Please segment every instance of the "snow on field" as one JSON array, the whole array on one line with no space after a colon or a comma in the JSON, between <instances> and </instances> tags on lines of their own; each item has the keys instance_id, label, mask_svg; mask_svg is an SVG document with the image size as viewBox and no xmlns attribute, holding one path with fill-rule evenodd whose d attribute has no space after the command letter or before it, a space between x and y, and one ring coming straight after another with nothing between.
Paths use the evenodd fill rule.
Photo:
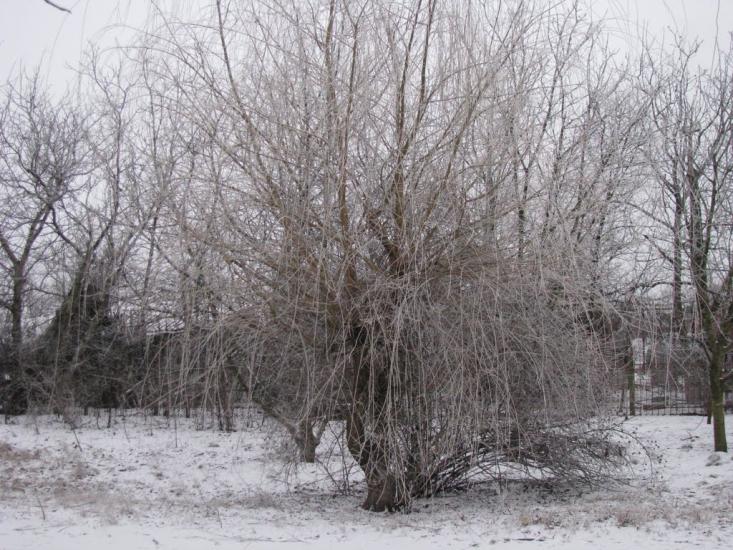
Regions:
<instances>
[{"instance_id":1,"label":"snow on field","mask_svg":"<svg viewBox=\"0 0 733 550\"><path fill-rule=\"evenodd\" d=\"M701 417L639 417L624 424L651 452L652 464L641 453L635 454L636 476L630 483L594 490L566 486L549 492L520 482L501 489L488 485L466 492L416 502L411 513L373 514L358 509L362 494L356 469L352 473L353 493L342 496L322 465L298 465L289 460L281 435L255 418L240 420L237 433L198 430L194 420L134 416L116 417L108 430L105 421L85 416L76 430L55 417L37 416L20 417L0 427L0 550L274 549L325 548L353 549L494 548L634 548L657 549L726 547L733 536L733 462L730 454L711 453L712 431ZM319 457L335 468L343 458L339 450L322 446ZM733 441L733 416L727 416L728 438Z\"/></svg>"}]
</instances>

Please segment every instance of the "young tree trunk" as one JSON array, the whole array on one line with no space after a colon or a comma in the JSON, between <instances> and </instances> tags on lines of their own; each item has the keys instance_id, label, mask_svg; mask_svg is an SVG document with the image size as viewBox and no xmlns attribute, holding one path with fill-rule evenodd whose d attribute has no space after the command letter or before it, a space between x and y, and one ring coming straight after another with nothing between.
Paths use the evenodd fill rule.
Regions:
<instances>
[{"instance_id":1,"label":"young tree trunk","mask_svg":"<svg viewBox=\"0 0 733 550\"><path fill-rule=\"evenodd\" d=\"M724 391L724 385L722 379L722 368L725 357L725 351L723 347L718 344L711 354L709 369L710 387L710 409L709 413L712 417L713 424L714 448L715 452L728 452L725 428Z\"/></svg>"},{"instance_id":2,"label":"young tree trunk","mask_svg":"<svg viewBox=\"0 0 733 550\"><path fill-rule=\"evenodd\" d=\"M708 371L710 383L710 413L713 419L714 441L714 451L728 452L725 429L724 392L721 379L722 367L725 357L727 336L716 318L716 311L720 311L720 306L716 306L716 301L711 290L709 271L709 260L710 232L704 232L702 194L699 188L699 179L690 176L688 183L688 200L690 204L690 219L688 223L691 245L691 261L690 265L697 306L699 312L709 360ZM693 172L689 168L688 173Z\"/></svg>"},{"instance_id":3,"label":"young tree trunk","mask_svg":"<svg viewBox=\"0 0 733 550\"><path fill-rule=\"evenodd\" d=\"M629 396L629 413L632 417L636 415L635 387L635 371L633 359L627 361L626 366L626 371L628 388Z\"/></svg>"},{"instance_id":4,"label":"young tree trunk","mask_svg":"<svg viewBox=\"0 0 733 550\"><path fill-rule=\"evenodd\" d=\"M672 324L673 336L676 340L679 336L684 334L683 319L682 292L682 273L683 269L682 258L682 228L684 212L683 196L679 188L675 188L673 193L674 197L675 209L673 231L673 270L672 293Z\"/></svg>"}]
</instances>

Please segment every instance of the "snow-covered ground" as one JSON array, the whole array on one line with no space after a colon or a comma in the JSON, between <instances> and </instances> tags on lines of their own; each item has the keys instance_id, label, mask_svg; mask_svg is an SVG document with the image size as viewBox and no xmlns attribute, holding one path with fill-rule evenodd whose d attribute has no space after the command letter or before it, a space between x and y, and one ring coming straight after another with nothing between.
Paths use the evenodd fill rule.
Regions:
<instances>
[{"instance_id":1,"label":"snow-covered ground","mask_svg":"<svg viewBox=\"0 0 733 550\"><path fill-rule=\"evenodd\" d=\"M500 490L489 485L467 492L416 502L411 513L373 514L358 509L362 494L357 471L353 470L353 494L341 495L323 465L301 465L289 461L286 446L276 430L263 428L259 418L240 419L237 433L197 429L195 420L117 416L108 430L105 418L83 417L77 430L54 417L26 416L0 426L0 550L274 549L325 548L351 549L496 548L625 548L661 549L726 547L733 538L733 463L731 454L711 454L712 434L703 417L642 417L629 420L624 426L646 444L654 458L651 465L642 453L637 455L637 478L627 484L595 490L566 487L549 492L518 483ZM342 459L339 450L322 445L319 456L333 467ZM733 416L727 416L728 438L733 443Z\"/></svg>"}]
</instances>

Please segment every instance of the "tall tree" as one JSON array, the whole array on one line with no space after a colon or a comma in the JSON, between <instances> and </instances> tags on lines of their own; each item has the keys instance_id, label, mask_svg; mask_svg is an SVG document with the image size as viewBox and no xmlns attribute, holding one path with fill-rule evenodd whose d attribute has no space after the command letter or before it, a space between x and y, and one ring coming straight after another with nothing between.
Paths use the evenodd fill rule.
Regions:
<instances>
[{"instance_id":1,"label":"tall tree","mask_svg":"<svg viewBox=\"0 0 733 550\"><path fill-rule=\"evenodd\" d=\"M42 260L42 253L55 238L52 227L57 218L58 209L66 197L74 192L81 178L88 170L88 157L85 145L86 121L69 100L51 101L38 75L29 78L24 76L6 86L0 131L0 186L2 214L0 218L0 263L10 285L1 303L10 315L13 358L16 370L20 368L23 342L25 302L32 285L32 270ZM13 375L18 378L21 372L17 370Z\"/></svg>"},{"instance_id":2,"label":"tall tree","mask_svg":"<svg viewBox=\"0 0 733 550\"><path fill-rule=\"evenodd\" d=\"M683 259L695 307L696 322L693 330L707 354L715 451L728 451L725 430L723 368L726 356L733 348L733 250L731 246L733 231L730 221L733 216L733 57L730 50L718 53L712 71L706 71L695 66L696 46L678 38L674 52L657 61L652 54L648 54L644 85L649 95L654 126L650 147L653 156L651 160L661 193L667 195L673 222L665 224L672 233L672 249L674 316L679 317Z\"/></svg>"}]
</instances>

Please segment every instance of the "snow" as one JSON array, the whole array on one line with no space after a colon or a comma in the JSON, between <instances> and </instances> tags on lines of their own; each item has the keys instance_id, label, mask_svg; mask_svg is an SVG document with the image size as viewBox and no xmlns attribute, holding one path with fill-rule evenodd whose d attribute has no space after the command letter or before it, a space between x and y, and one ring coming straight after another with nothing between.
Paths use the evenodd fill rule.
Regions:
<instances>
[{"instance_id":1,"label":"snow","mask_svg":"<svg viewBox=\"0 0 733 550\"><path fill-rule=\"evenodd\" d=\"M82 417L76 429L52 416L24 416L0 426L0 550L266 549L335 548L346 550L358 549L479 548L608 549L636 547L648 549L711 548L727 544L733 535L733 462L729 453L712 453L712 430L701 417L647 416L630 419L624 426L648 450L651 462L637 449L632 459L638 464L630 482L592 490L569 486L550 491L517 482L506 487L482 486L469 491L416 502L411 513L375 514L359 510L363 488L356 468L349 471L350 494L343 495L335 489L341 478L329 476L349 461L335 444L319 446L320 465L304 465L290 460L289 445L279 431L257 417L238 418L238 432L226 433L201 428L201 420L130 415L115 417L109 430L105 418ZM733 441L733 415L726 418L729 441Z\"/></svg>"}]
</instances>

